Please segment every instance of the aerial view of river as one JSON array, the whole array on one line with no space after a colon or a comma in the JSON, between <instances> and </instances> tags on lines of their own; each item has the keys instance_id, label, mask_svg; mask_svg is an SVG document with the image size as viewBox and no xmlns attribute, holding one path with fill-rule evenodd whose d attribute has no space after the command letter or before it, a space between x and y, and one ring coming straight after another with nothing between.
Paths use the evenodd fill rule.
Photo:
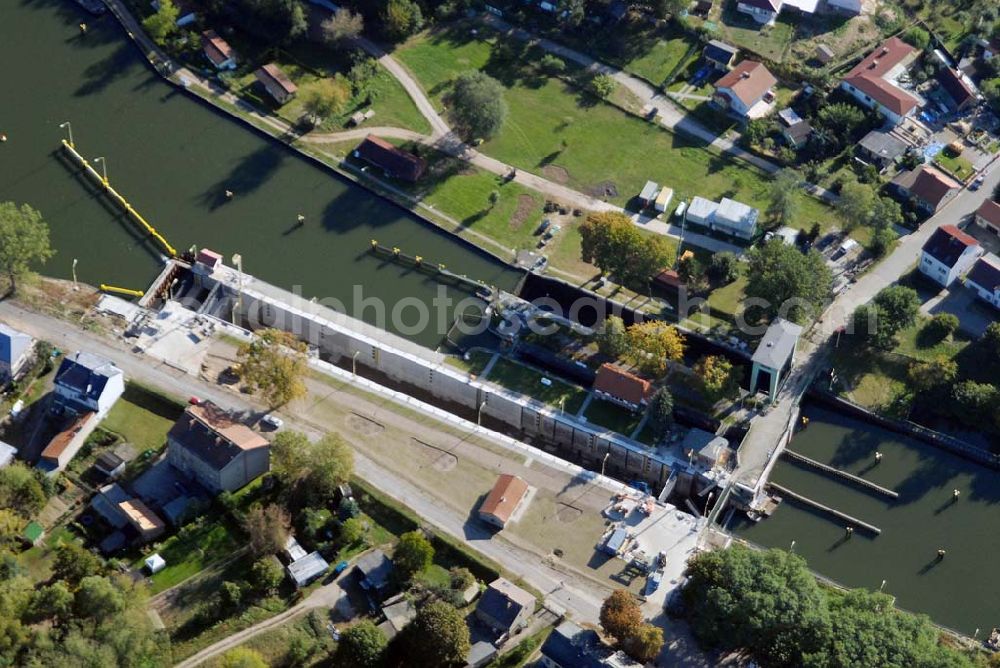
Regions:
<instances>
[{"instance_id":1,"label":"aerial view of river","mask_svg":"<svg viewBox=\"0 0 1000 668\"><path fill-rule=\"evenodd\" d=\"M79 281L144 290L160 268L159 249L140 237L133 225L60 155L60 142L67 134L59 125L70 120L76 147L86 158L105 157L109 181L180 251L195 245L220 251L226 258L240 252L246 273L293 290L297 285L305 297L336 297L351 310L356 285L363 286L364 296L383 299L390 309L403 296L430 302L438 287L429 277L366 253L371 239L445 265L454 272L511 290L518 274L503 263L419 220L415 215L306 160L287 147L252 130L161 80L148 66L112 16L90 17L69 0L16 0L0 7L0 62L6 63L0 112L0 129L9 139L0 145L0 200L27 203L40 210L50 227L57 255L41 270L47 275L68 278L76 258ZM409 338L432 347L440 342L442 333L435 329ZM305 216L305 225L297 226L298 215ZM86 35L77 26L88 23ZM236 195L227 201L226 189Z\"/></svg>"},{"instance_id":2,"label":"aerial view of river","mask_svg":"<svg viewBox=\"0 0 1000 668\"><path fill-rule=\"evenodd\" d=\"M880 528L883 533L874 537L859 529L846 539L844 523L792 501L784 501L771 517L754 524L745 519L733 529L738 536L761 545L788 549L795 540L795 552L805 557L812 569L848 587L879 588L885 579L885 591L897 597L899 607L928 614L936 622L970 635L980 628L980 638L994 626L1000 626L1000 580L996 575L996 556L1000 551L1000 473L918 440L902 436L815 405L805 404L802 413L809 418L808 426L793 437L789 449L899 492L896 501L786 459L778 463L770 479L779 485ZM883 453L881 463L875 464L875 451ZM937 550L945 550L944 559L937 559ZM957 501L952 498L956 488L961 493Z\"/></svg>"}]
</instances>

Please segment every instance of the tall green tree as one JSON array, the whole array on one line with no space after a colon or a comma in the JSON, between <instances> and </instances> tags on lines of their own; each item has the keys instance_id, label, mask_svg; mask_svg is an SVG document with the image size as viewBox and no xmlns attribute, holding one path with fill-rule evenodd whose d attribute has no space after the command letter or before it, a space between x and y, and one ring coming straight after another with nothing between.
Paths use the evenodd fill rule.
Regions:
<instances>
[{"instance_id":1,"label":"tall green tree","mask_svg":"<svg viewBox=\"0 0 1000 668\"><path fill-rule=\"evenodd\" d=\"M503 86L495 79L480 71L467 71L458 75L446 97L449 117L459 134L466 140L489 139L495 136L501 129L508 115L508 106L504 96Z\"/></svg>"},{"instance_id":2,"label":"tall green tree","mask_svg":"<svg viewBox=\"0 0 1000 668\"><path fill-rule=\"evenodd\" d=\"M411 0L388 0L382 16L383 28L387 37L394 41L402 40L418 31L423 24L423 16L419 4Z\"/></svg>"},{"instance_id":3,"label":"tall green tree","mask_svg":"<svg viewBox=\"0 0 1000 668\"><path fill-rule=\"evenodd\" d=\"M231 0L227 3L223 0L219 8L226 16L252 34L270 43L286 44L303 35L308 27L308 23L304 5L300 0Z\"/></svg>"},{"instance_id":4,"label":"tall green tree","mask_svg":"<svg viewBox=\"0 0 1000 668\"><path fill-rule=\"evenodd\" d=\"M338 665L356 668L378 668L381 664L388 642L384 633L369 619L365 619L344 631L338 644L335 658Z\"/></svg>"},{"instance_id":5,"label":"tall green tree","mask_svg":"<svg viewBox=\"0 0 1000 668\"><path fill-rule=\"evenodd\" d=\"M775 174L769 186L767 215L778 224L786 225L796 217L800 208L800 197L799 190L804 178L799 172L791 168L783 168Z\"/></svg>"},{"instance_id":6,"label":"tall green tree","mask_svg":"<svg viewBox=\"0 0 1000 668\"><path fill-rule=\"evenodd\" d=\"M0 469L0 508L10 509L24 518L32 518L41 511L47 500L45 492L36 471L29 468L21 462L15 462L10 465Z\"/></svg>"},{"instance_id":7,"label":"tall green tree","mask_svg":"<svg viewBox=\"0 0 1000 668\"><path fill-rule=\"evenodd\" d=\"M170 36L176 32L177 28L176 22L179 16L179 10L172 0L159 0L159 7L157 11L143 20L143 28L156 43L163 45Z\"/></svg>"},{"instance_id":8,"label":"tall green tree","mask_svg":"<svg viewBox=\"0 0 1000 668\"><path fill-rule=\"evenodd\" d=\"M249 538L248 545L253 556L262 557L276 553L283 549L290 534L290 520L288 512L280 506L271 504L267 506L255 505L248 510L243 519L243 527Z\"/></svg>"},{"instance_id":9,"label":"tall green tree","mask_svg":"<svg viewBox=\"0 0 1000 668\"><path fill-rule=\"evenodd\" d=\"M738 391L741 374L741 367L736 367L726 358L722 356L703 356L698 360L693 368L694 376L697 380L698 387L707 401L714 404L722 399L734 397Z\"/></svg>"},{"instance_id":10,"label":"tall green tree","mask_svg":"<svg viewBox=\"0 0 1000 668\"><path fill-rule=\"evenodd\" d=\"M579 229L582 239L581 255L583 260L595 264L602 272L613 276L621 283L635 287L645 287L650 277L671 264L672 253L659 235L644 236L625 214L614 212L603 212L589 215Z\"/></svg>"},{"instance_id":11,"label":"tall green tree","mask_svg":"<svg viewBox=\"0 0 1000 668\"><path fill-rule=\"evenodd\" d=\"M836 206L845 230L849 232L860 225L868 225L871 221L878 197L872 186L852 180L844 185L838 197Z\"/></svg>"},{"instance_id":12,"label":"tall green tree","mask_svg":"<svg viewBox=\"0 0 1000 668\"><path fill-rule=\"evenodd\" d=\"M86 578L103 573L104 569L102 560L76 542L68 541L59 544L55 551L55 556L52 567L53 579L58 580L63 580L72 585L76 585Z\"/></svg>"},{"instance_id":13,"label":"tall green tree","mask_svg":"<svg viewBox=\"0 0 1000 668\"><path fill-rule=\"evenodd\" d=\"M420 529L402 534L393 554L392 560L395 568L403 580L407 581L420 572L424 570L431 564L434 554L434 548Z\"/></svg>"},{"instance_id":14,"label":"tall green tree","mask_svg":"<svg viewBox=\"0 0 1000 668\"><path fill-rule=\"evenodd\" d=\"M469 629L462 614L452 606L442 601L433 601L419 608L415 619L407 629L408 660L412 661L412 665L430 668L443 668L464 662L471 646Z\"/></svg>"},{"instance_id":15,"label":"tall green tree","mask_svg":"<svg viewBox=\"0 0 1000 668\"><path fill-rule=\"evenodd\" d=\"M81 579L75 598L75 603L77 611L81 616L94 619L104 619L115 615L123 610L126 604L125 594L109 577L93 575Z\"/></svg>"},{"instance_id":16,"label":"tall green tree","mask_svg":"<svg viewBox=\"0 0 1000 668\"><path fill-rule=\"evenodd\" d=\"M621 358L626 353L627 349L626 328L622 319L618 316L610 315L605 321L597 336L597 341L600 352L615 359Z\"/></svg>"},{"instance_id":17,"label":"tall green tree","mask_svg":"<svg viewBox=\"0 0 1000 668\"><path fill-rule=\"evenodd\" d=\"M916 322L921 303L921 299L915 290L905 286L895 285L882 289L875 297L873 302L880 310L881 315L888 319L889 325L896 332L904 328L912 326Z\"/></svg>"},{"instance_id":18,"label":"tall green tree","mask_svg":"<svg viewBox=\"0 0 1000 668\"><path fill-rule=\"evenodd\" d=\"M674 421L673 414L674 402L673 397L667 388L661 387L656 392L650 402L648 410L649 418L649 422L658 437L664 436L669 430Z\"/></svg>"},{"instance_id":19,"label":"tall green tree","mask_svg":"<svg viewBox=\"0 0 1000 668\"><path fill-rule=\"evenodd\" d=\"M624 651L634 659L644 665L655 660L662 650L664 643L663 630L653 624L645 623L638 627L632 635L623 642Z\"/></svg>"},{"instance_id":20,"label":"tall green tree","mask_svg":"<svg viewBox=\"0 0 1000 668\"><path fill-rule=\"evenodd\" d=\"M754 300L749 306L747 315L752 321L781 315L793 321L801 324L816 316L831 293L832 275L823 257L814 250L804 253L776 238L763 245L751 249L748 253L746 296Z\"/></svg>"},{"instance_id":21,"label":"tall green tree","mask_svg":"<svg viewBox=\"0 0 1000 668\"><path fill-rule=\"evenodd\" d=\"M685 346L685 338L676 327L659 320L650 320L636 323L627 328L626 338L628 345L626 358L644 372L657 377L662 376L668 369L668 362L679 362L683 357Z\"/></svg>"},{"instance_id":22,"label":"tall green tree","mask_svg":"<svg viewBox=\"0 0 1000 668\"><path fill-rule=\"evenodd\" d=\"M25 203L19 207L14 202L0 202L0 274L5 274L9 282L11 291L15 291L19 280L29 273L31 267L45 262L56 253L50 248L49 229L38 211Z\"/></svg>"},{"instance_id":23,"label":"tall green tree","mask_svg":"<svg viewBox=\"0 0 1000 668\"><path fill-rule=\"evenodd\" d=\"M307 390L304 380L308 367L306 352L306 344L296 338L290 333L275 329L264 329L256 332L252 340L242 345L237 352L237 357L240 363L240 379L253 391L259 392L272 408L281 406L305 395Z\"/></svg>"}]
</instances>

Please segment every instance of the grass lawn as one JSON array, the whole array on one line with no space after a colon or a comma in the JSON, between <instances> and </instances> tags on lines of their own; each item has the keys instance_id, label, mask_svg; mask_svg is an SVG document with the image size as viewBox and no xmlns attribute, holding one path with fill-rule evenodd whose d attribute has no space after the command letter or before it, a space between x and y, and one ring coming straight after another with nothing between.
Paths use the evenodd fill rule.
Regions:
<instances>
[{"instance_id":1,"label":"grass lawn","mask_svg":"<svg viewBox=\"0 0 1000 668\"><path fill-rule=\"evenodd\" d=\"M720 316L734 318L745 298L744 292L746 287L747 281L746 277L742 275L731 283L714 290L709 294L708 302L712 309Z\"/></svg>"},{"instance_id":2,"label":"grass lawn","mask_svg":"<svg viewBox=\"0 0 1000 668\"><path fill-rule=\"evenodd\" d=\"M640 49L636 49L629 54L631 58L620 63L622 69L641 77L656 85L662 84L669 76L685 59L692 50L698 48L698 43L672 20L665 29L658 31L652 39Z\"/></svg>"},{"instance_id":3,"label":"grass lawn","mask_svg":"<svg viewBox=\"0 0 1000 668\"><path fill-rule=\"evenodd\" d=\"M574 413L581 407L586 396L586 391L578 386L571 385L555 378L549 378L540 372L511 360L501 357L494 366L487 377L488 380L514 392L526 395L544 403L557 407L563 402L562 407L566 412ZM550 384L541 383L543 378L548 378Z\"/></svg>"},{"instance_id":4,"label":"grass lawn","mask_svg":"<svg viewBox=\"0 0 1000 668\"><path fill-rule=\"evenodd\" d=\"M281 625L251 638L241 645L259 653L268 666L307 666L321 664L331 656L336 646L325 626L328 617L322 610L316 610L309 613L297 616ZM290 652L293 643L309 649L309 658L304 662L299 662ZM204 665L208 668L224 668L228 665L220 655L207 660Z\"/></svg>"},{"instance_id":5,"label":"grass lawn","mask_svg":"<svg viewBox=\"0 0 1000 668\"><path fill-rule=\"evenodd\" d=\"M139 451L150 449L158 450L165 444L166 434L183 411L183 406L165 398L147 391L139 385L128 383L123 395L116 403L102 423L102 427L121 435L128 442L134 444Z\"/></svg>"},{"instance_id":6,"label":"grass lawn","mask_svg":"<svg viewBox=\"0 0 1000 668\"><path fill-rule=\"evenodd\" d=\"M62 543L76 541L76 535L68 528L64 526L56 528L46 535L39 544L23 552L18 555L18 562L27 570L33 581L40 582L48 579L51 574L51 564L54 558L54 549Z\"/></svg>"},{"instance_id":7,"label":"grass lawn","mask_svg":"<svg viewBox=\"0 0 1000 668\"><path fill-rule=\"evenodd\" d=\"M973 341L959 332L939 342L929 341L926 336L921 334L921 329L931 319L922 317L915 325L901 331L896 337L898 342L895 352L914 358L929 361L942 357L950 359L954 358Z\"/></svg>"},{"instance_id":8,"label":"grass lawn","mask_svg":"<svg viewBox=\"0 0 1000 668\"><path fill-rule=\"evenodd\" d=\"M445 361L450 365L461 369L472 375L479 376L494 354L480 350L476 350L469 353L469 360L456 356L448 356Z\"/></svg>"},{"instance_id":9,"label":"grass lawn","mask_svg":"<svg viewBox=\"0 0 1000 668\"><path fill-rule=\"evenodd\" d=\"M794 40L796 31L795 23L798 19L790 16L787 12L780 15L774 25L763 27L751 18L736 11L736 3L728 3L723 7L722 20L718 23L719 29L718 38L736 45L774 61L781 62L787 49Z\"/></svg>"},{"instance_id":10,"label":"grass lawn","mask_svg":"<svg viewBox=\"0 0 1000 668\"><path fill-rule=\"evenodd\" d=\"M624 436L629 437L634 429L638 426L642 418L642 413L633 413L622 407L607 401L595 399L589 405L585 415L589 423L614 431Z\"/></svg>"},{"instance_id":11,"label":"grass lawn","mask_svg":"<svg viewBox=\"0 0 1000 668\"><path fill-rule=\"evenodd\" d=\"M760 208L767 204L768 178L761 172L711 152L695 140L673 134L590 97L565 81L538 74L523 64L533 62L530 50L514 59L492 39L475 39L459 24L454 28L422 33L398 49L395 55L409 68L439 105L453 78L465 70L482 69L499 80L507 89L506 100L510 109L506 123L497 137L481 146L485 153L521 168L535 172L580 191L600 195L610 186L618 192L608 200L623 206L633 198L649 178L674 188L677 201L696 195L717 199L726 195ZM829 208L815 199L804 197L797 227L807 227L832 217Z\"/></svg>"},{"instance_id":12,"label":"grass lawn","mask_svg":"<svg viewBox=\"0 0 1000 668\"><path fill-rule=\"evenodd\" d=\"M846 389L843 393L847 398L867 408L872 409L888 406L892 400L906 389L908 362L902 357L890 357L867 349L845 338L834 352L831 364L839 379L839 385Z\"/></svg>"},{"instance_id":13,"label":"grass lawn","mask_svg":"<svg viewBox=\"0 0 1000 668\"><path fill-rule=\"evenodd\" d=\"M520 668L526 665L528 661L545 641L554 628L550 626L522 640L511 650L493 660L491 663L487 664L487 668Z\"/></svg>"},{"instance_id":14,"label":"grass lawn","mask_svg":"<svg viewBox=\"0 0 1000 668\"><path fill-rule=\"evenodd\" d=\"M975 170L971 163L966 159L959 155L950 155L949 151L946 149L940 152L935 156L934 161L950 172L958 179L964 181L973 175Z\"/></svg>"},{"instance_id":15,"label":"grass lawn","mask_svg":"<svg viewBox=\"0 0 1000 668\"><path fill-rule=\"evenodd\" d=\"M163 557L167 564L164 569L152 576L151 593L156 593L173 586L196 574L211 563L225 558L235 552L243 543L242 536L230 523L208 522L204 526L191 530L183 530L180 534L168 538L158 549L149 548L133 563L133 567L141 568L145 557L150 553L157 552Z\"/></svg>"}]
</instances>

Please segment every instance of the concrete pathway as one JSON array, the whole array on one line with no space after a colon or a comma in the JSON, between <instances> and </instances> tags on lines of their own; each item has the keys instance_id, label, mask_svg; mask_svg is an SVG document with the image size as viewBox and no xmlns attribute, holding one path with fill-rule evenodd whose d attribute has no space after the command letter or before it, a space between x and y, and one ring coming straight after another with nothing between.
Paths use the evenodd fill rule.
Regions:
<instances>
[{"instance_id":1,"label":"concrete pathway","mask_svg":"<svg viewBox=\"0 0 1000 668\"><path fill-rule=\"evenodd\" d=\"M591 403L595 397L593 391L588 391L587 395L583 403L578 411L576 412L575 417L578 419L583 419L588 408Z\"/></svg>"},{"instance_id":2,"label":"concrete pathway","mask_svg":"<svg viewBox=\"0 0 1000 668\"><path fill-rule=\"evenodd\" d=\"M499 352L495 352L489 361L480 374L478 379L483 380L487 379L490 373L500 358L501 356Z\"/></svg>"}]
</instances>

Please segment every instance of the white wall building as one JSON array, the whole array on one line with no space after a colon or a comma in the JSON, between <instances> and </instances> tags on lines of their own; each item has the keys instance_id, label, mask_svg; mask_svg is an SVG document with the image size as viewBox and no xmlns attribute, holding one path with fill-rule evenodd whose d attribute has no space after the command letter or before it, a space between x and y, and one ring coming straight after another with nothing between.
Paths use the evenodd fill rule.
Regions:
<instances>
[{"instance_id":1,"label":"white wall building","mask_svg":"<svg viewBox=\"0 0 1000 668\"><path fill-rule=\"evenodd\" d=\"M967 273L984 251L976 239L963 232L953 225L944 225L939 227L923 246L919 268L920 272L944 287L948 287L961 276Z\"/></svg>"}]
</instances>

